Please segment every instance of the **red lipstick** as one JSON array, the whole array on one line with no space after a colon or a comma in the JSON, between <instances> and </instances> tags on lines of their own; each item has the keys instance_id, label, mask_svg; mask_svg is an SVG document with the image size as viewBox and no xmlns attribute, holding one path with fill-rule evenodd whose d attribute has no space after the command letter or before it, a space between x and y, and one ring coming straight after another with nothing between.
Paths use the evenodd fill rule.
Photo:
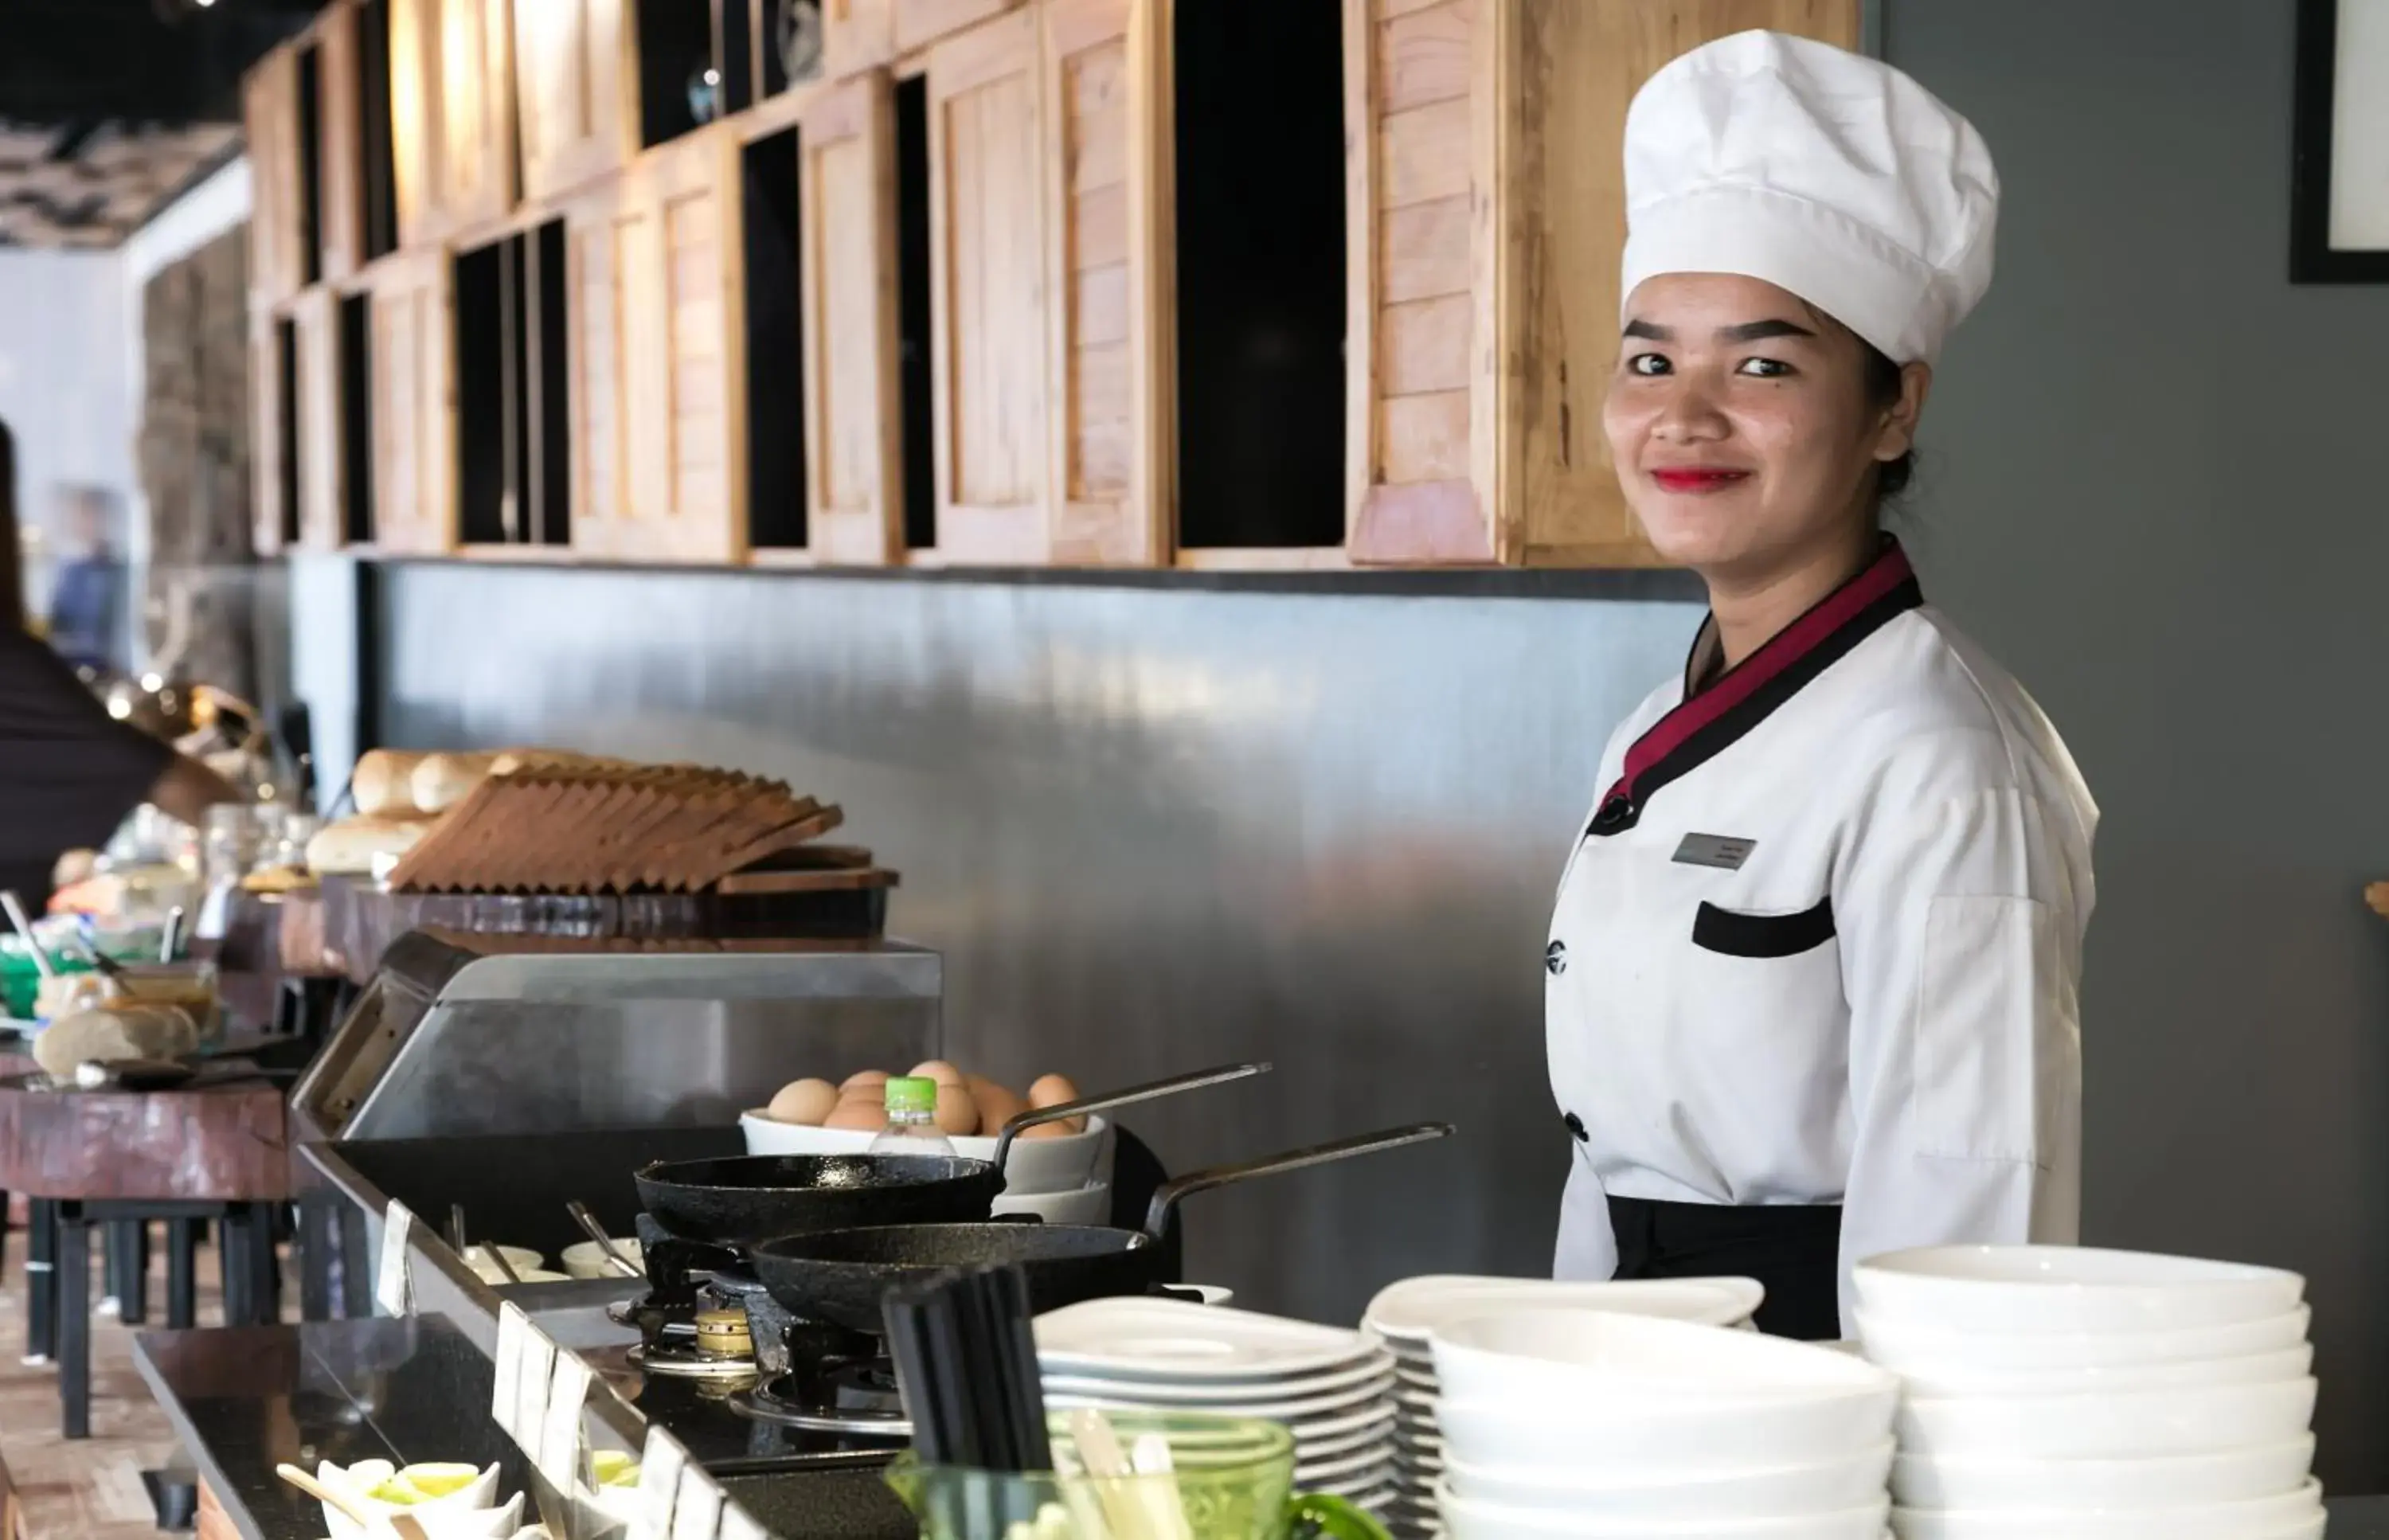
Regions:
<instances>
[{"instance_id":1,"label":"red lipstick","mask_svg":"<svg viewBox=\"0 0 2389 1540\"><path fill-rule=\"evenodd\" d=\"M1717 491L1747 478L1749 472L1737 470L1696 468L1654 469L1650 474L1660 488L1670 492L1695 493Z\"/></svg>"}]
</instances>

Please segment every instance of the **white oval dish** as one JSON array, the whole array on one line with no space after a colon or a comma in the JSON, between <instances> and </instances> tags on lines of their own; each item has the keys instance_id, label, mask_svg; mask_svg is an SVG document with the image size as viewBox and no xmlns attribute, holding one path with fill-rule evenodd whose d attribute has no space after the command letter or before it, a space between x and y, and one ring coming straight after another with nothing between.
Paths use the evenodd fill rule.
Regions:
<instances>
[{"instance_id":1,"label":"white oval dish","mask_svg":"<svg viewBox=\"0 0 2389 1540\"><path fill-rule=\"evenodd\" d=\"M1446 1399L1437 1408L1444 1460L1483 1466L1524 1466L1573 1470L1589 1482L1604 1483L1825 1463L1873 1449L1884 1439L1889 1421L1889 1398L1871 1395L1816 1400L1777 1396L1738 1401L1658 1402L1629 1395L1593 1405L1521 1406L1514 1402L1474 1403Z\"/></svg>"},{"instance_id":2,"label":"white oval dish","mask_svg":"<svg viewBox=\"0 0 2389 1540\"><path fill-rule=\"evenodd\" d=\"M2294 1310L2218 1327L2152 1331L2113 1331L2030 1334L1957 1330L1882 1318L1862 1308L1853 1312L1868 1357L1896 1370L1910 1363L2008 1370L2050 1368L2084 1368L2217 1359L2255 1355L2294 1347L2306 1342L2312 1311L2303 1304Z\"/></svg>"},{"instance_id":3,"label":"white oval dish","mask_svg":"<svg viewBox=\"0 0 2389 1540\"><path fill-rule=\"evenodd\" d=\"M2297 1527L2323 1513L2320 1483L2309 1481L2293 1493L2237 1502L2137 1509L2114 1508L2064 1512L2051 1510L1996 1512L1894 1508L1891 1515L1892 1528L1900 1540L2260 1540Z\"/></svg>"},{"instance_id":4,"label":"white oval dish","mask_svg":"<svg viewBox=\"0 0 2389 1540\"><path fill-rule=\"evenodd\" d=\"M2171 1330L2220 1327L2289 1313L2301 1304L2305 1281L2301 1275L2276 1268L2143 1253L2061 1246L1948 1246L1912 1249L1872 1257L1853 1269L1852 1283L1859 1305L1878 1321L1926 1324L1944 1330L2035 1333Z\"/></svg>"},{"instance_id":5,"label":"white oval dish","mask_svg":"<svg viewBox=\"0 0 2389 1540\"><path fill-rule=\"evenodd\" d=\"M1589 1282L1454 1275L1426 1275L1400 1280L1379 1292L1368 1307L1363 1325L1394 1342L1424 1343L1438 1325L1512 1308L1578 1308L1659 1317L1713 1325L1732 1325L1747 1319L1763 1301L1764 1288L1753 1279L1731 1278L1616 1282Z\"/></svg>"},{"instance_id":6,"label":"white oval dish","mask_svg":"<svg viewBox=\"0 0 2389 1540\"><path fill-rule=\"evenodd\" d=\"M1918 1367L1897 1369L1910 1397L1941 1399L1977 1395L2060 1395L2280 1381L2305 1377L2311 1368L2315 1350L2309 1344L2274 1352L2221 1359L2066 1368L2043 1368L2003 1373L1969 1368Z\"/></svg>"},{"instance_id":7,"label":"white oval dish","mask_svg":"<svg viewBox=\"0 0 2389 1540\"><path fill-rule=\"evenodd\" d=\"M1937 1458L2130 1459L2226 1450L2287 1442L2309 1431L2318 1383L2309 1377L2278 1382L2061 1396L1984 1396L1910 1400L1899 1408L1897 1430L1903 1453Z\"/></svg>"},{"instance_id":8,"label":"white oval dish","mask_svg":"<svg viewBox=\"0 0 2389 1540\"><path fill-rule=\"evenodd\" d=\"M1157 1381L1239 1384L1270 1380L1294 1381L1345 1370L1363 1361L1390 1376L1394 1363L1365 1332L1183 1301L1140 1296L1092 1299L1039 1316L1033 1325L1041 1369L1046 1375Z\"/></svg>"},{"instance_id":9,"label":"white oval dish","mask_svg":"<svg viewBox=\"0 0 2389 1540\"><path fill-rule=\"evenodd\" d=\"M1698 1519L1662 1521L1644 1516L1523 1508L1458 1496L1448 1482L1438 1489L1437 1500L1452 1540L1543 1540L1554 1536L1570 1536L1577 1540L1880 1540L1889 1508L1887 1500L1837 1513L1743 1520Z\"/></svg>"},{"instance_id":10,"label":"white oval dish","mask_svg":"<svg viewBox=\"0 0 2389 1540\"><path fill-rule=\"evenodd\" d=\"M1445 1397L1461 1400L1519 1399L1537 1406L1554 1396L1572 1398L1633 1394L1637 1398L1783 1396L1827 1399L1852 1396L1883 1398L1886 1406L1899 1386L1895 1377L1859 1358L1807 1344L1720 1327L1585 1309L1516 1309L1444 1325L1432 1337L1438 1379Z\"/></svg>"},{"instance_id":11,"label":"white oval dish","mask_svg":"<svg viewBox=\"0 0 2389 1540\"><path fill-rule=\"evenodd\" d=\"M1455 1462L1448 1467L1444 1477L1454 1493L1465 1498L1527 1509L1598 1512L1604 1516L1641 1516L1659 1520L1773 1518L1838 1513L1872 1504L1883 1496L1896 1445L1887 1438L1873 1448L1839 1460L1813 1464L1667 1478L1586 1482L1574 1470L1527 1467L1483 1467Z\"/></svg>"}]
</instances>

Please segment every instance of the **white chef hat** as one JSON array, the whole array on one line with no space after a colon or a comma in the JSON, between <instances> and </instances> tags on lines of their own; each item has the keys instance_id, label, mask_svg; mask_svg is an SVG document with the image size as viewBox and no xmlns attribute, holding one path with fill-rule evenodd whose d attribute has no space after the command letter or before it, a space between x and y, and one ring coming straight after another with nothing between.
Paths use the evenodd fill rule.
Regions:
<instances>
[{"instance_id":1,"label":"white chef hat","mask_svg":"<svg viewBox=\"0 0 2389 1540\"><path fill-rule=\"evenodd\" d=\"M1667 64L1634 96L1623 143L1629 234L1624 252L1621 301L1650 275L1675 272L1731 273L1768 281L1818 306L1898 363L1934 360L1945 337L1982 297L1991 278L1999 184L1987 145L1968 121L1897 69L1816 40L1752 30L1701 45Z\"/></svg>"}]
</instances>

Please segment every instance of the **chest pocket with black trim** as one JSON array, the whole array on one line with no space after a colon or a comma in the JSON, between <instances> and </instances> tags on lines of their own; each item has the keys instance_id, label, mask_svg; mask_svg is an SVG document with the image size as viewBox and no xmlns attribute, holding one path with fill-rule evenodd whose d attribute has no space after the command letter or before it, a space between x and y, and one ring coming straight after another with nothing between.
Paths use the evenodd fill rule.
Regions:
<instances>
[{"instance_id":1,"label":"chest pocket with black trim","mask_svg":"<svg viewBox=\"0 0 2389 1540\"><path fill-rule=\"evenodd\" d=\"M1692 939L1696 947L1723 955L1755 959L1791 958L1832 941L1836 933L1830 895L1807 910L1785 914L1755 914L1725 910L1703 900L1696 912Z\"/></svg>"}]
</instances>

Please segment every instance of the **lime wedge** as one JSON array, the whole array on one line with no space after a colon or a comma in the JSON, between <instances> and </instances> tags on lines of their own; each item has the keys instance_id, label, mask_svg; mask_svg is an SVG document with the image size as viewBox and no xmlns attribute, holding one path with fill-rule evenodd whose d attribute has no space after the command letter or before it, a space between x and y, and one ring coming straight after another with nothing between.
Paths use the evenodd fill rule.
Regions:
<instances>
[{"instance_id":1,"label":"lime wedge","mask_svg":"<svg viewBox=\"0 0 2389 1540\"><path fill-rule=\"evenodd\" d=\"M477 1468L460 1463L426 1463L408 1466L397 1473L394 1481L412 1487L425 1500L449 1495L468 1486L479 1478L480 1472Z\"/></svg>"},{"instance_id":2,"label":"lime wedge","mask_svg":"<svg viewBox=\"0 0 2389 1540\"><path fill-rule=\"evenodd\" d=\"M593 1451L592 1461L594 1474L599 1485L636 1485L639 1470L639 1461L628 1452L607 1449Z\"/></svg>"},{"instance_id":3,"label":"lime wedge","mask_svg":"<svg viewBox=\"0 0 2389 1540\"><path fill-rule=\"evenodd\" d=\"M427 1495L400 1481L392 1480L378 1484L367 1493L367 1496L374 1501L399 1506L413 1506L427 1500Z\"/></svg>"}]
</instances>

